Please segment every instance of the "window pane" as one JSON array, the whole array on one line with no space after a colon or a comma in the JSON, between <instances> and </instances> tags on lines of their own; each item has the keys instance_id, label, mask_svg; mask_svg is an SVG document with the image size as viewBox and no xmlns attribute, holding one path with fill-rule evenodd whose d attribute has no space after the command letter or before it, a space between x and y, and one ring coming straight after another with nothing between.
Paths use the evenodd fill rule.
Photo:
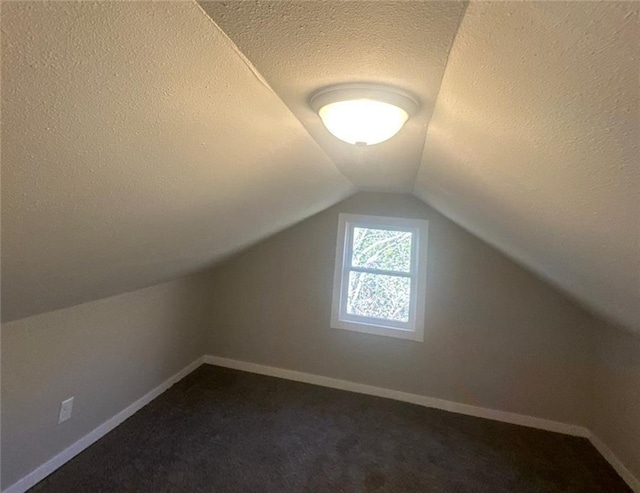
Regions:
<instances>
[{"instance_id":1,"label":"window pane","mask_svg":"<svg viewBox=\"0 0 640 493\"><path fill-rule=\"evenodd\" d=\"M347 301L347 314L357 315L404 322L408 322L409 316L410 294L410 279L405 277L356 272L350 270Z\"/></svg>"},{"instance_id":2,"label":"window pane","mask_svg":"<svg viewBox=\"0 0 640 493\"><path fill-rule=\"evenodd\" d=\"M411 251L412 233L403 231L394 231L355 227L353 233L352 266L404 272L409 272L411 267Z\"/></svg>"}]
</instances>

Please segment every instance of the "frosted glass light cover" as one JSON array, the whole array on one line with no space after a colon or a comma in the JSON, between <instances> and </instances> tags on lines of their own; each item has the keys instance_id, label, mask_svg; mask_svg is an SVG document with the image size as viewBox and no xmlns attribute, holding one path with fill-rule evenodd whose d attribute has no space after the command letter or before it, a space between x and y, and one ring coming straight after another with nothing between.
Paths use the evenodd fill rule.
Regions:
<instances>
[{"instance_id":1,"label":"frosted glass light cover","mask_svg":"<svg viewBox=\"0 0 640 493\"><path fill-rule=\"evenodd\" d=\"M398 133L409 117L408 113L403 109L391 104L371 99L355 99L330 103L320 108L319 115L328 131L339 139L350 144L367 145L374 145L387 140Z\"/></svg>"}]
</instances>

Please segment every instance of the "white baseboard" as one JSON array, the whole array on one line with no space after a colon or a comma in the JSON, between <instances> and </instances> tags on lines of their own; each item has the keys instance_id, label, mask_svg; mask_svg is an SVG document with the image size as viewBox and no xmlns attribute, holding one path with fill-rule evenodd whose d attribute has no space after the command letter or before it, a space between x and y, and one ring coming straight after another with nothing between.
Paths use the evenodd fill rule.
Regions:
<instances>
[{"instance_id":1,"label":"white baseboard","mask_svg":"<svg viewBox=\"0 0 640 493\"><path fill-rule=\"evenodd\" d=\"M589 438L594 446L612 466L635 493L640 493L640 482L601 440L584 427L520 414L491 409L389 389L296 371L214 356L208 355L201 357L139 399L21 479L7 488L1 493L23 493L70 460L172 386L204 363L326 387L381 397L462 414L566 434Z\"/></svg>"},{"instance_id":2,"label":"white baseboard","mask_svg":"<svg viewBox=\"0 0 640 493\"><path fill-rule=\"evenodd\" d=\"M624 465L607 446L585 427L514 413L491 409L435 398L414 394L312 374L210 355L205 355L204 363L275 377L353 392L387 398L451 412L555 432L575 436L588 438L594 446L612 466L635 493L640 493L640 482Z\"/></svg>"},{"instance_id":3,"label":"white baseboard","mask_svg":"<svg viewBox=\"0 0 640 493\"><path fill-rule=\"evenodd\" d=\"M570 424L503 411L491 409L415 394L327 377L296 371L257 364L215 356L208 355L204 357L204 363L265 375L369 395L381 397L457 413L556 432L576 436L587 437L591 434L586 428Z\"/></svg>"},{"instance_id":4,"label":"white baseboard","mask_svg":"<svg viewBox=\"0 0 640 493\"><path fill-rule=\"evenodd\" d=\"M640 480L634 476L631 472L618 458L608 446L592 433L589 438L591 442L600 453L610 464L628 485L635 493L640 493Z\"/></svg>"},{"instance_id":5,"label":"white baseboard","mask_svg":"<svg viewBox=\"0 0 640 493\"><path fill-rule=\"evenodd\" d=\"M23 493L60 467L87 448L161 394L200 366L204 361L204 357L201 357L162 383L133 403L103 423L83 437L43 464L1 492L3 493Z\"/></svg>"}]
</instances>

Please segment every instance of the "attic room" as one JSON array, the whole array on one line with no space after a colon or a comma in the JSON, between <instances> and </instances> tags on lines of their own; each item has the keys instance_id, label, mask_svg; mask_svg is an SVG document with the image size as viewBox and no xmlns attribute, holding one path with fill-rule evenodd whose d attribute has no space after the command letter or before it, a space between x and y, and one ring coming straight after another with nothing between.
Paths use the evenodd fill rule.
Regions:
<instances>
[{"instance_id":1,"label":"attic room","mask_svg":"<svg viewBox=\"0 0 640 493\"><path fill-rule=\"evenodd\" d=\"M3 493L166 492L492 492L640 492L640 3L634 2L337 1L1 1L1 364L0 489Z\"/></svg>"}]
</instances>

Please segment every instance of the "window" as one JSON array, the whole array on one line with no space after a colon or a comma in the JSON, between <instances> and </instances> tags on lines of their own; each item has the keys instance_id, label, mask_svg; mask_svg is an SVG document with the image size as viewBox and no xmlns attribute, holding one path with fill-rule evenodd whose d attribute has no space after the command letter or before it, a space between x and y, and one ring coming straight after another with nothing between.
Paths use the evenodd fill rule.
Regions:
<instances>
[{"instance_id":1,"label":"window","mask_svg":"<svg viewBox=\"0 0 640 493\"><path fill-rule=\"evenodd\" d=\"M421 341L423 340L426 279L427 221L418 220L347 214L340 214L339 220L331 324L331 328L342 329Z\"/></svg>"}]
</instances>

